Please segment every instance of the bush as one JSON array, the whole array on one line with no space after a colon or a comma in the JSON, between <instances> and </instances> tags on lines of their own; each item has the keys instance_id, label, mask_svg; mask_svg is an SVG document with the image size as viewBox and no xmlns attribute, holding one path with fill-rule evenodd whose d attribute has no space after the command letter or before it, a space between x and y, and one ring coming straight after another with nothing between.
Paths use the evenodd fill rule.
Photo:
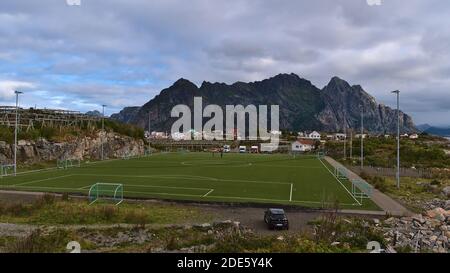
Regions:
<instances>
[{"instance_id":1,"label":"bush","mask_svg":"<svg viewBox=\"0 0 450 273\"><path fill-rule=\"evenodd\" d=\"M137 212L133 210L126 213L125 217L124 215L124 220L125 222L130 224L134 224L141 228L145 228L145 225L149 222L149 218L147 214L143 212Z\"/></svg>"},{"instance_id":2,"label":"bush","mask_svg":"<svg viewBox=\"0 0 450 273\"><path fill-rule=\"evenodd\" d=\"M72 240L69 232L65 230L59 229L45 236L40 229L34 231L29 235L23 238L20 238L12 242L6 244L6 248L7 252L12 253L50 253L63 252L68 242Z\"/></svg>"}]
</instances>

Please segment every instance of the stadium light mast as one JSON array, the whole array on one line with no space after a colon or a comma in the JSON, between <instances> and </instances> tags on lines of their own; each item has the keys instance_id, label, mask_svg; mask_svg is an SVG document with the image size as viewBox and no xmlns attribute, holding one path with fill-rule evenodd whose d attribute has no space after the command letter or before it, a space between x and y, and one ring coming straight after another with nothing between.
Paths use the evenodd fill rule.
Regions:
<instances>
[{"instance_id":1,"label":"stadium light mast","mask_svg":"<svg viewBox=\"0 0 450 273\"><path fill-rule=\"evenodd\" d=\"M364 129L364 112L363 105L361 105L361 160L360 158L361 164L361 172L363 171L364 163Z\"/></svg>"},{"instance_id":2,"label":"stadium light mast","mask_svg":"<svg viewBox=\"0 0 450 273\"><path fill-rule=\"evenodd\" d=\"M149 110L148 123L148 141L149 143L148 152L150 152L151 146L150 140L151 138L151 114Z\"/></svg>"},{"instance_id":3,"label":"stadium light mast","mask_svg":"<svg viewBox=\"0 0 450 273\"><path fill-rule=\"evenodd\" d=\"M396 94L397 100L397 170L396 174L397 184L397 188L400 188L400 116L399 103L400 97L399 99L400 91L398 90L394 90L396 91L392 91L392 93Z\"/></svg>"},{"instance_id":4,"label":"stadium light mast","mask_svg":"<svg viewBox=\"0 0 450 273\"><path fill-rule=\"evenodd\" d=\"M351 129L350 132L350 159L353 159L353 129Z\"/></svg>"},{"instance_id":5,"label":"stadium light mast","mask_svg":"<svg viewBox=\"0 0 450 273\"><path fill-rule=\"evenodd\" d=\"M14 144L14 173L15 177L17 173L17 144L18 126L18 114L19 96L21 94L23 94L23 92L18 91L14 91L14 92L16 96L16 106L15 121L15 125Z\"/></svg>"},{"instance_id":6,"label":"stadium light mast","mask_svg":"<svg viewBox=\"0 0 450 273\"><path fill-rule=\"evenodd\" d=\"M347 149L346 145L347 139L347 125L346 116L344 113L344 129L343 127L344 133L344 160L348 159L347 158L347 152L346 148Z\"/></svg>"},{"instance_id":7,"label":"stadium light mast","mask_svg":"<svg viewBox=\"0 0 450 273\"><path fill-rule=\"evenodd\" d=\"M105 135L104 126L105 109L105 107L108 105L102 105L102 131L101 148L101 159L103 162L104 158L104 133Z\"/></svg>"}]
</instances>

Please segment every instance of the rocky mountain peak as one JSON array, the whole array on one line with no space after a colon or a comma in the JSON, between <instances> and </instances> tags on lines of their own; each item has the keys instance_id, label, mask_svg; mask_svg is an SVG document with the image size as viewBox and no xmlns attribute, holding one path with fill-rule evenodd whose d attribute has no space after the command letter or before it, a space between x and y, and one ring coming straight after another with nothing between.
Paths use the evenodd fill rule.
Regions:
<instances>
[{"instance_id":1,"label":"rocky mountain peak","mask_svg":"<svg viewBox=\"0 0 450 273\"><path fill-rule=\"evenodd\" d=\"M291 74L279 74L268 79L248 83L238 82L230 85L223 83L212 83L204 81L200 87L185 79L180 79L171 86L165 89L157 96L139 109L132 108L113 116L114 118L147 128L149 113L151 118L152 130L168 131L174 121L170 116L171 108L178 104L192 105L194 96L202 96L204 104L216 104L220 106L241 104L246 105L252 104L257 105L280 105L280 128L293 131L311 130L337 132L347 128L360 128L361 105L364 105L365 119L365 126L368 131L379 133L392 132L396 130L396 114L395 110L380 104L359 85L352 85L338 77L333 77L324 89L319 89L309 81L291 72ZM402 112L402 132L417 132L411 118Z\"/></svg>"}]
</instances>

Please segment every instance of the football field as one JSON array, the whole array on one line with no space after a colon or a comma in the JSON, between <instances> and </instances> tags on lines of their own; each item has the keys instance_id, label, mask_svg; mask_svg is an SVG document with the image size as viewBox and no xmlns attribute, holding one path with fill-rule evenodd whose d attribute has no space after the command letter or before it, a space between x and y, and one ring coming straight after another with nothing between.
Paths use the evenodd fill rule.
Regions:
<instances>
[{"instance_id":1,"label":"football field","mask_svg":"<svg viewBox=\"0 0 450 273\"><path fill-rule=\"evenodd\" d=\"M327 162L314 156L306 156L251 154L224 154L222 158L220 154L204 153L163 153L151 155L147 157L84 163L79 167L45 170L4 177L0 179L2 189L47 192L66 192L87 195L91 186L97 183L123 184L123 194L125 198L152 198L178 200L259 203L293 205L319 208L338 200L341 207L349 209L379 209L370 199L361 200L352 195L350 182L336 177Z\"/></svg>"}]
</instances>

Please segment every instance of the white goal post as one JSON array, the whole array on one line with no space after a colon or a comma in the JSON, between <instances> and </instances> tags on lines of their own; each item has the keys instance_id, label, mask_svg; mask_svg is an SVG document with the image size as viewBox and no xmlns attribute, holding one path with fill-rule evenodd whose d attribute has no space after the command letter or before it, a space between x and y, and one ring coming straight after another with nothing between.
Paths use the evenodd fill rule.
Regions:
<instances>
[{"instance_id":1,"label":"white goal post","mask_svg":"<svg viewBox=\"0 0 450 273\"><path fill-rule=\"evenodd\" d=\"M121 204L123 201L123 184L115 183L96 183L90 187L88 195L90 204L92 204L98 201L99 200L108 200L112 201L117 205Z\"/></svg>"}]
</instances>

